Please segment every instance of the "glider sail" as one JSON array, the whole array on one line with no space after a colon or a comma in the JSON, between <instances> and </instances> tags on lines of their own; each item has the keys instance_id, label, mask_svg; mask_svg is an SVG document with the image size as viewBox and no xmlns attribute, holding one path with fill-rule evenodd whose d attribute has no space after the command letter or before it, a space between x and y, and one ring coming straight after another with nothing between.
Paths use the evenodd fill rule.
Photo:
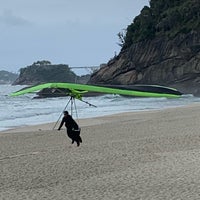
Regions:
<instances>
[{"instance_id":1,"label":"glider sail","mask_svg":"<svg viewBox=\"0 0 200 200\"><path fill-rule=\"evenodd\" d=\"M59 88L68 89L72 91L72 93L74 89L76 91L93 92L97 92L107 94L116 94L129 96L142 97L162 97L173 98L180 97L181 93L175 89L167 87L151 85L139 85L132 88L128 88L112 86L107 87L107 86L86 85L85 84L65 83L44 83L46 84L42 84L22 89L13 93L11 93L11 96L16 96L34 92L39 91L46 88Z\"/></svg>"}]
</instances>

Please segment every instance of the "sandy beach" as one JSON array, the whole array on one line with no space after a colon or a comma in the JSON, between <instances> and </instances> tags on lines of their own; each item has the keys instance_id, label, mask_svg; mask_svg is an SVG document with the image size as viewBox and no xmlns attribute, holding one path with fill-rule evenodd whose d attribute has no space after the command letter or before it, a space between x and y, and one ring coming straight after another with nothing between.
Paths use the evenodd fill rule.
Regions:
<instances>
[{"instance_id":1,"label":"sandy beach","mask_svg":"<svg viewBox=\"0 0 200 200\"><path fill-rule=\"evenodd\" d=\"M53 200L139 200L200 200L200 104L194 104L190 106L157 111L126 113L90 119L78 120L82 130L81 134L83 142L79 148L70 141L66 134L65 127L60 131L52 130L54 124L47 124L20 128L8 131L0 132L0 200L38 200L42 199Z\"/></svg>"}]
</instances>

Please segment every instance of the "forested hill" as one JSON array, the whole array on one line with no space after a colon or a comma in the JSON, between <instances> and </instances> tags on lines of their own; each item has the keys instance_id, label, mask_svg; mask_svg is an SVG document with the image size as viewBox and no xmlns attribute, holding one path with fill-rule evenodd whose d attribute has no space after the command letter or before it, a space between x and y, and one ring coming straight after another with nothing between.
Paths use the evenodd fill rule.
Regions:
<instances>
[{"instance_id":1,"label":"forested hill","mask_svg":"<svg viewBox=\"0 0 200 200\"><path fill-rule=\"evenodd\" d=\"M144 40L151 39L161 36L166 36L170 38L174 38L176 36L180 33L188 33L193 30L200 30L200 0L150 0L150 7L146 6L142 9L140 15L135 18L132 23L128 26L126 36L124 37L123 49L130 47L133 43Z\"/></svg>"},{"instance_id":2,"label":"forested hill","mask_svg":"<svg viewBox=\"0 0 200 200\"><path fill-rule=\"evenodd\" d=\"M94 84L130 84L155 84L168 86L172 86L180 90L184 93L191 93L200 96L200 14L200 0L150 0L149 6L145 6L137 17L134 18L132 23L128 25L126 31L118 34L120 41L119 45L122 47L120 53L113 58L103 67L91 76L89 83Z\"/></svg>"}]
</instances>

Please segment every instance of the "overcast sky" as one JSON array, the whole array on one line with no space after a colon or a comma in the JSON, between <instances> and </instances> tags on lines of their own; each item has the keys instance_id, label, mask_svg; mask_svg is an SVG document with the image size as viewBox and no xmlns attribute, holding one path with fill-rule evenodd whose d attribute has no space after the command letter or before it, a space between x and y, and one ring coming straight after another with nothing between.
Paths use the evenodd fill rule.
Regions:
<instances>
[{"instance_id":1,"label":"overcast sky","mask_svg":"<svg viewBox=\"0 0 200 200\"><path fill-rule=\"evenodd\" d=\"M138 14L145 5L149 5L148 0L75 0L0 0L0 57L0 70L5 70L17 73L20 68L25 67L39 60L48 60L53 64L67 64L71 67L94 66L98 66L102 63L107 63L109 59L113 57L115 53L119 53L120 49L118 42L119 42L117 34L127 27Z\"/></svg>"}]
</instances>

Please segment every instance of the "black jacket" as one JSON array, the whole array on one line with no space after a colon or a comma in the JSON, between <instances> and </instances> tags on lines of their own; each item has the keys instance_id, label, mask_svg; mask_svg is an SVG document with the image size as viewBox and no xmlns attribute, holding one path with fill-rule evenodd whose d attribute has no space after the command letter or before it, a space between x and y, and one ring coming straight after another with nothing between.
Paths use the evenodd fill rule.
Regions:
<instances>
[{"instance_id":1,"label":"black jacket","mask_svg":"<svg viewBox=\"0 0 200 200\"><path fill-rule=\"evenodd\" d=\"M77 123L75 121L71 116L72 115L68 115L63 117L60 125L59 128L60 129L63 125L65 122L65 125L68 130L73 130L71 129L78 130L79 128L79 127Z\"/></svg>"}]
</instances>

